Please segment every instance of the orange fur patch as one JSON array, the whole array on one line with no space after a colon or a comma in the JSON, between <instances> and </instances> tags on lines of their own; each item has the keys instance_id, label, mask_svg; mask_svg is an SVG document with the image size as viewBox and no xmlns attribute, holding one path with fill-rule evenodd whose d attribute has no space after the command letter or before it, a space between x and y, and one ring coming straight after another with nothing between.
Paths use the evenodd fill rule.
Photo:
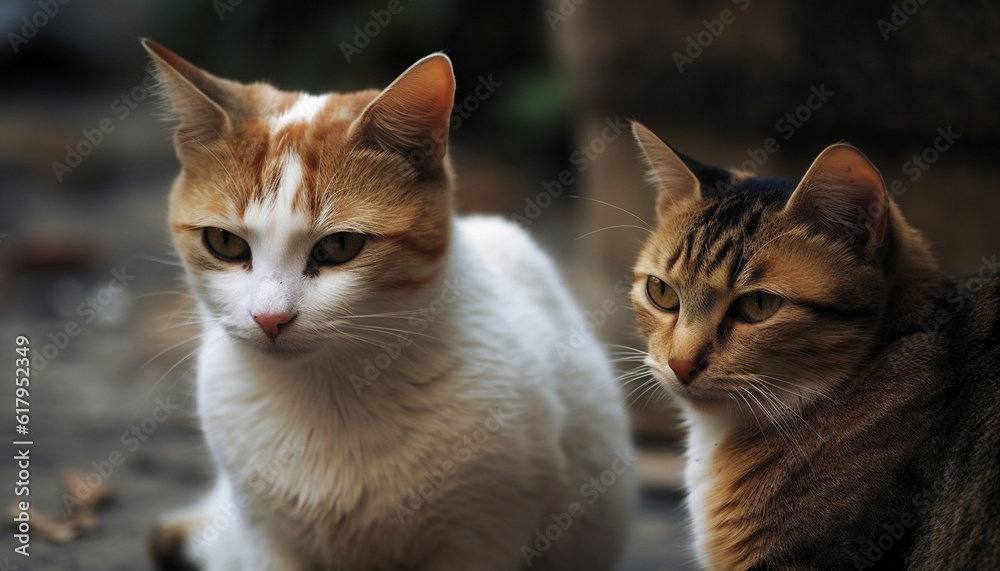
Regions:
<instances>
[{"instance_id":1,"label":"orange fur patch","mask_svg":"<svg viewBox=\"0 0 1000 571\"><path fill-rule=\"evenodd\" d=\"M399 250L431 263L445 254L449 240L451 200L446 184L417 183L404 157L349 145L348 129L367 104L380 93L376 89L348 94L330 94L324 104L310 121L292 121L273 131L269 121L295 105L296 94L279 92L268 85L246 86L246 107L259 106L237 123L232 134L204 147L201 160L187 161L173 189L170 201L170 226L182 251L201 250L199 231L206 226L229 226L242 220L251 204L271 201L277 193L285 157L292 153L302 164L302 180L291 207L305 216L316 238L340 231L356 231L370 235L370 243L384 256ZM390 289L414 288L427 281L426 277L388 276L384 283ZM205 269L215 265L211 259L204 259ZM201 260L202 256L188 255L188 259Z\"/></svg>"}]
</instances>

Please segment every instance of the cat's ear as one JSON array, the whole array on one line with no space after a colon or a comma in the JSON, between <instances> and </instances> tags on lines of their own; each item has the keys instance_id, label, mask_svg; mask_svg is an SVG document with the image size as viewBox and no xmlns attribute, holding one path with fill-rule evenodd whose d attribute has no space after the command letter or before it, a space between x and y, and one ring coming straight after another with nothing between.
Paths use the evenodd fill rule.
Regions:
<instances>
[{"instance_id":1,"label":"cat's ear","mask_svg":"<svg viewBox=\"0 0 1000 571\"><path fill-rule=\"evenodd\" d=\"M403 154L424 178L435 178L443 176L443 164L447 146L450 119L455 93L455 79L450 59L443 54L437 53L421 59L404 72L367 105L350 129L349 138L357 144Z\"/></svg>"},{"instance_id":2,"label":"cat's ear","mask_svg":"<svg viewBox=\"0 0 1000 571\"><path fill-rule=\"evenodd\" d=\"M787 213L816 226L820 230L835 238L848 240L863 253L871 253L882 244L887 229L889 212L888 197L882 176L864 154L851 145L840 143L826 148L815 160L791 196L785 208Z\"/></svg>"},{"instance_id":3,"label":"cat's ear","mask_svg":"<svg viewBox=\"0 0 1000 571\"><path fill-rule=\"evenodd\" d=\"M218 78L198 68L156 42L144 38L140 41L155 63L155 72L179 120L176 135L177 150L183 160L185 152L199 152L202 147L233 133L233 119L231 110L235 107L239 94L239 84Z\"/></svg>"},{"instance_id":4,"label":"cat's ear","mask_svg":"<svg viewBox=\"0 0 1000 571\"><path fill-rule=\"evenodd\" d=\"M651 131L641 123L633 121L632 126L633 133L642 151L646 161L650 180L656 185L658 192L657 208L658 212L663 212L676 202L689 197L701 198L701 185L698 178L672 149Z\"/></svg>"}]
</instances>

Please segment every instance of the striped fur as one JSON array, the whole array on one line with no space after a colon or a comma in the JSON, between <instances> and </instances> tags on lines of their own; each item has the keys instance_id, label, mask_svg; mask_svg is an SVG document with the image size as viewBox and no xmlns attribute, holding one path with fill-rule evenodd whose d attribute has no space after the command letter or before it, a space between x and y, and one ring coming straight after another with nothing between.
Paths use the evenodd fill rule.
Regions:
<instances>
[{"instance_id":1,"label":"striped fur","mask_svg":"<svg viewBox=\"0 0 1000 571\"><path fill-rule=\"evenodd\" d=\"M648 342L647 365L682 409L690 427L686 479L699 563L709 569L1000 569L1000 563L1000 369L1000 281L986 259L975 284L942 276L925 242L889 200L877 170L857 150L842 144L825 150L800 182L757 178L704 165L676 153L638 123L634 132L646 155L658 190L658 225L636 262L633 302L640 330ZM757 291L779 295L785 302L773 315L759 322L746 322L734 308L740 296ZM645 291L648 276L656 276L679 293L679 310L666 312L653 304ZM696 356L701 372L686 385L671 369L668 360Z\"/></svg>"}]
</instances>

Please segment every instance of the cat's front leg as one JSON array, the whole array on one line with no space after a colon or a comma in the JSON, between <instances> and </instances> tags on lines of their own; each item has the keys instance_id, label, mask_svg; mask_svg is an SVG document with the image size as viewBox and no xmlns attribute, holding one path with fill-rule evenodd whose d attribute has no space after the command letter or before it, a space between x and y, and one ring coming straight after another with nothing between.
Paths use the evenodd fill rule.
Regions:
<instances>
[{"instance_id":1,"label":"cat's front leg","mask_svg":"<svg viewBox=\"0 0 1000 571\"><path fill-rule=\"evenodd\" d=\"M236 536L235 521L236 515L229 491L229 487L225 479L220 479L212 491L196 506L170 514L161 521L150 537L150 551L157 569L164 571L240 571L239 541Z\"/></svg>"},{"instance_id":2,"label":"cat's front leg","mask_svg":"<svg viewBox=\"0 0 1000 571\"><path fill-rule=\"evenodd\" d=\"M253 524L242 520L237 532L240 546L241 569L267 571L313 571L317 566L310 563L295 550L278 539L261 524Z\"/></svg>"}]
</instances>

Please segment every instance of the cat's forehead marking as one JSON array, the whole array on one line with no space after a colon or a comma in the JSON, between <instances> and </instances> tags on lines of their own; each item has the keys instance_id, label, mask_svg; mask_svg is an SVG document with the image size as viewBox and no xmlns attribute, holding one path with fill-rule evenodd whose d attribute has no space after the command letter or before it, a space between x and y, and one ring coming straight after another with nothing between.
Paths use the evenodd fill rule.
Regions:
<instances>
[{"instance_id":1,"label":"cat's forehead marking","mask_svg":"<svg viewBox=\"0 0 1000 571\"><path fill-rule=\"evenodd\" d=\"M665 271L673 271L694 281L718 277L728 290L735 286L746 265L747 245L753 241L764 220L767 203L750 196L732 195L721 200L713 201L690 215L688 222L691 229L683 233L664 257L663 266Z\"/></svg>"},{"instance_id":2,"label":"cat's forehead marking","mask_svg":"<svg viewBox=\"0 0 1000 571\"><path fill-rule=\"evenodd\" d=\"M329 100L329 94L319 95L301 94L297 100L288 108L270 119L269 126L274 133L292 123L299 122L309 122L315 119L322 109L325 107Z\"/></svg>"},{"instance_id":3,"label":"cat's forehead marking","mask_svg":"<svg viewBox=\"0 0 1000 571\"><path fill-rule=\"evenodd\" d=\"M295 203L295 199L303 180L303 167L301 159L296 153L289 151L283 156L281 173L277 190L274 196L274 206L277 211L282 212L291 212Z\"/></svg>"},{"instance_id":4,"label":"cat's forehead marking","mask_svg":"<svg viewBox=\"0 0 1000 571\"><path fill-rule=\"evenodd\" d=\"M304 225L304 213L296 209L296 198L300 191L304 180L304 170L301 157L292 150L287 150L281 158L276 185L271 191L262 195L248 206L244 214L244 224L255 234L274 239Z\"/></svg>"}]
</instances>

